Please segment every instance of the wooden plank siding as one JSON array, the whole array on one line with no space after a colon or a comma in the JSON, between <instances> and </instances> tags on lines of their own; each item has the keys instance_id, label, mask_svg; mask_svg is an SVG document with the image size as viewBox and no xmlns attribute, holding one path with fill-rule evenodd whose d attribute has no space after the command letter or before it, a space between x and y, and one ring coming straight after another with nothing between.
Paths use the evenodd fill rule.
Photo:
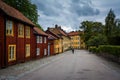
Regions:
<instances>
[{"instance_id":1,"label":"wooden plank siding","mask_svg":"<svg viewBox=\"0 0 120 80\"><path fill-rule=\"evenodd\" d=\"M35 25L21 13L17 10L11 7L0 0L0 68L19 63L34 59L36 58L36 50L37 46L36 41L36 35L35 37L33 28ZM22 24L24 29L23 32L24 32L23 37L19 37L18 35L19 29L18 31L19 24ZM26 36L26 31L29 27L30 29L29 28L30 32L30 37L26 37L27 35ZM9 20L8 23L9 24L6 24L7 20ZM5 33L9 31L9 32L11 34ZM13 56L12 58L14 59L11 59L10 57ZM8 26L6 29L6 25ZM9 29L7 29L8 27ZM27 45L27 49L26 47ZM12 27L11 26L12 24ZM12 28L12 31L11 29ZM27 54L28 53L30 54Z\"/></svg>"}]
</instances>

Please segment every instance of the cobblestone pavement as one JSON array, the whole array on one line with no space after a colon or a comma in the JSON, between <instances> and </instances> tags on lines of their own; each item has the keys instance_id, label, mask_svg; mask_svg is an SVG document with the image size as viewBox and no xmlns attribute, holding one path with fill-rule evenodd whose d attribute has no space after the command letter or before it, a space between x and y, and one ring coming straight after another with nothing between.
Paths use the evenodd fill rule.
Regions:
<instances>
[{"instance_id":1,"label":"cobblestone pavement","mask_svg":"<svg viewBox=\"0 0 120 80\"><path fill-rule=\"evenodd\" d=\"M48 57L43 58L41 59L30 61L23 63L18 64L11 66L8 67L4 69L0 69L0 80L15 80L22 76L35 70L41 67L43 67L43 66L48 64L54 61L56 61L60 59L60 58L65 56L67 52L63 52L65 53L63 54L64 53L56 55Z\"/></svg>"}]
</instances>

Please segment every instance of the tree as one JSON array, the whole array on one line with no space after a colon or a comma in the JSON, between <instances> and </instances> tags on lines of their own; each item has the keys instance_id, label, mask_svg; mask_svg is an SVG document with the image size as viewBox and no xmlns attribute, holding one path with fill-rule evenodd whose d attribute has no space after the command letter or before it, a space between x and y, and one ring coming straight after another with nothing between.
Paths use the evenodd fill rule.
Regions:
<instances>
[{"instance_id":1,"label":"tree","mask_svg":"<svg viewBox=\"0 0 120 80\"><path fill-rule=\"evenodd\" d=\"M101 34L97 34L96 36L93 36L85 43L89 46L87 47L94 46L98 47L99 45L103 45L107 44L107 40L106 36L105 36Z\"/></svg>"},{"instance_id":2,"label":"tree","mask_svg":"<svg viewBox=\"0 0 120 80\"><path fill-rule=\"evenodd\" d=\"M81 24L80 28L83 29L84 33L85 34L81 34L82 38L84 38L84 43L85 41L87 48L89 45L87 44L88 42L91 38L92 37L97 36L99 34L103 34L103 27L102 23L98 22L87 21L83 21Z\"/></svg>"},{"instance_id":3,"label":"tree","mask_svg":"<svg viewBox=\"0 0 120 80\"><path fill-rule=\"evenodd\" d=\"M35 24L38 26L40 26L38 23L38 19L37 6L36 5L31 3L30 0L3 0L4 2L18 10L22 13ZM42 29L41 26L40 28Z\"/></svg>"},{"instance_id":4,"label":"tree","mask_svg":"<svg viewBox=\"0 0 120 80\"><path fill-rule=\"evenodd\" d=\"M108 42L109 44L114 45L120 45L120 41L119 43L120 39L120 19L115 19L115 15L112 9L111 8L105 20L105 26L104 30L106 37L107 35Z\"/></svg>"},{"instance_id":5,"label":"tree","mask_svg":"<svg viewBox=\"0 0 120 80\"><path fill-rule=\"evenodd\" d=\"M104 31L105 29L105 34L108 38L114 35L111 33L115 32L113 30L115 27L115 15L112 9L111 8L105 20L105 26Z\"/></svg>"}]
</instances>

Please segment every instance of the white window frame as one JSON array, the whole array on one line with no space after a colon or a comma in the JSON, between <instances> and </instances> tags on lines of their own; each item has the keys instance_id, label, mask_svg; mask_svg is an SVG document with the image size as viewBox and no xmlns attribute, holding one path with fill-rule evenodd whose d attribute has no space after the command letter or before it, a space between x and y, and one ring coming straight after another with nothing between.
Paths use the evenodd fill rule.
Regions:
<instances>
[{"instance_id":1,"label":"white window frame","mask_svg":"<svg viewBox=\"0 0 120 80\"><path fill-rule=\"evenodd\" d=\"M39 36L37 36L36 39L37 43L39 43Z\"/></svg>"},{"instance_id":2,"label":"white window frame","mask_svg":"<svg viewBox=\"0 0 120 80\"><path fill-rule=\"evenodd\" d=\"M42 43L43 41L42 40L42 36L39 36L39 42Z\"/></svg>"},{"instance_id":3,"label":"white window frame","mask_svg":"<svg viewBox=\"0 0 120 80\"><path fill-rule=\"evenodd\" d=\"M36 54L37 56L40 55L40 48L37 48L36 51L37 53Z\"/></svg>"}]
</instances>

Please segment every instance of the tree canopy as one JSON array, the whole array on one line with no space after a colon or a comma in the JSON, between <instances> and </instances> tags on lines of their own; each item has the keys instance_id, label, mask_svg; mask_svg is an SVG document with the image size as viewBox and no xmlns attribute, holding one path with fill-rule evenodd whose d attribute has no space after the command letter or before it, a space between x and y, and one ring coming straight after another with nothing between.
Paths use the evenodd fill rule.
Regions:
<instances>
[{"instance_id":1,"label":"tree canopy","mask_svg":"<svg viewBox=\"0 0 120 80\"><path fill-rule=\"evenodd\" d=\"M103 24L99 22L87 21L83 21L81 24L80 28L83 29L84 33L85 34L81 35L85 42L87 47L91 46L95 46L98 47L100 45L105 44L116 45L120 45L120 19L115 19L115 15L113 10L111 8L109 12L108 13L108 14L105 19L105 25L103 25Z\"/></svg>"},{"instance_id":2,"label":"tree canopy","mask_svg":"<svg viewBox=\"0 0 120 80\"><path fill-rule=\"evenodd\" d=\"M108 40L108 43L114 45L120 45L120 41L119 43L120 39L120 19L115 19L115 15L113 10L111 8L105 20L105 29L104 27L105 34Z\"/></svg>"},{"instance_id":3,"label":"tree canopy","mask_svg":"<svg viewBox=\"0 0 120 80\"><path fill-rule=\"evenodd\" d=\"M93 38L96 39L96 37L95 36L98 36L98 34L102 34L103 33L103 26L102 23L99 22L93 22L93 21L84 21L82 22L80 28L83 29L84 33L82 36L83 37L85 42L88 46L90 46L89 42L91 42L92 41L93 42L94 41ZM92 43L91 45L93 45ZM84 36L84 37L83 36ZM101 36L100 36L101 37ZM98 42L99 43L99 42ZM95 45L96 45L96 44Z\"/></svg>"}]
</instances>

